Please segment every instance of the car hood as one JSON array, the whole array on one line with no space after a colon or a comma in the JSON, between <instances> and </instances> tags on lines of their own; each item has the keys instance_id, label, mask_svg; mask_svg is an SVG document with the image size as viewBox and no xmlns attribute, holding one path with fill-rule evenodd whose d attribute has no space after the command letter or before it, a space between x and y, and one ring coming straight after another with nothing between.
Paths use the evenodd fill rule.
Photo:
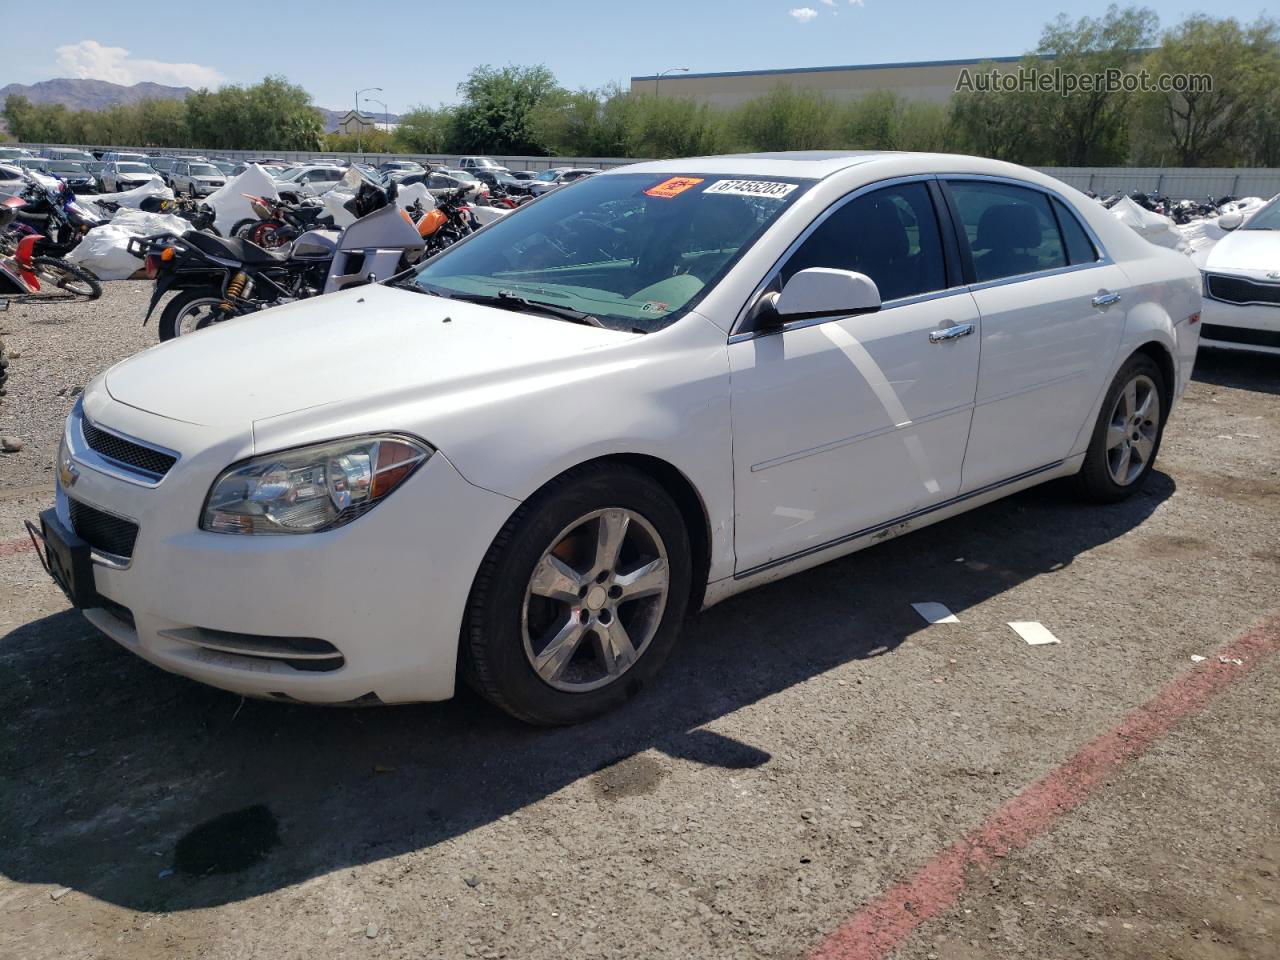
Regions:
<instances>
[{"instance_id":1,"label":"car hood","mask_svg":"<svg viewBox=\"0 0 1280 960\"><path fill-rule=\"evenodd\" d=\"M1280 231L1266 230L1245 230L1241 229L1228 234L1214 245L1207 256L1204 269L1210 272L1219 272L1265 278L1268 273L1280 272Z\"/></svg>"},{"instance_id":2,"label":"car hood","mask_svg":"<svg viewBox=\"0 0 1280 960\"><path fill-rule=\"evenodd\" d=\"M375 405L380 397L401 401L464 389L473 390L509 380L521 372L552 371L567 359L634 340L637 334L580 325L548 317L496 309L375 285L353 289L260 312L152 347L110 368L104 386L115 400L164 417L193 424L241 429L261 420L320 406L354 400Z\"/></svg>"}]
</instances>

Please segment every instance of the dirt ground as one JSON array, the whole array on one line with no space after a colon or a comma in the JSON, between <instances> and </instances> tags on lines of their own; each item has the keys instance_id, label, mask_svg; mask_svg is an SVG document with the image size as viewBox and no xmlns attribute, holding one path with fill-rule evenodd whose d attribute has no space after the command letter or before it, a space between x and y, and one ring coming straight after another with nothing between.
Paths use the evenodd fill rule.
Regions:
<instances>
[{"instance_id":1,"label":"dirt ground","mask_svg":"<svg viewBox=\"0 0 1280 960\"><path fill-rule=\"evenodd\" d=\"M22 523L50 501L45 463L68 405L55 364L85 369L74 328L120 324L116 356L137 348L145 284L112 284L101 315L68 321L53 344L29 314L0 315L7 342L20 351L0 424L23 422L28 451L0 459L0 951L2 958L585 958L805 958L893 884L910 877L1164 688L1203 671L1241 671L1129 760L1109 771L1079 805L1056 810L1046 828L948 891L945 908L917 925L888 954L858 947L849 960L891 955L902 960L1157 960L1275 960L1280 950L1280 654L1237 665L1217 661L1221 645L1280 614L1280 359L1206 353L1168 428L1157 471L1143 495L1111 508L1085 507L1054 483L734 599L693 619L657 685L619 712L588 726L550 731L522 728L467 693L446 704L348 711L246 701L161 672L116 646L70 609L19 541ZM1041 620L1062 643L1027 647L1006 623ZM908 604L932 599L949 605L960 623L926 626ZM9 403L40 405L11 416Z\"/></svg>"}]
</instances>

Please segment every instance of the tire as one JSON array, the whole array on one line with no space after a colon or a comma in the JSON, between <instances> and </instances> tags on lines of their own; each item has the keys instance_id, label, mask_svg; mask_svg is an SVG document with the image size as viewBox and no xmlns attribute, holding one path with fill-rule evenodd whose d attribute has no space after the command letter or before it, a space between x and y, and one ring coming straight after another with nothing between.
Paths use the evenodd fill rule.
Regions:
<instances>
[{"instance_id":1,"label":"tire","mask_svg":"<svg viewBox=\"0 0 1280 960\"><path fill-rule=\"evenodd\" d=\"M656 675L677 640L689 600L692 571L690 542L680 511L669 495L647 475L626 466L605 463L575 469L557 478L523 504L500 530L480 567L469 598L460 651L462 676L485 698L517 719L537 725L564 725L584 721L621 705L637 693ZM610 531L624 531L613 560L604 560L611 552L597 548L607 524Z\"/></svg>"},{"instance_id":2,"label":"tire","mask_svg":"<svg viewBox=\"0 0 1280 960\"><path fill-rule=\"evenodd\" d=\"M4 341L0 338L0 398L6 394L6 384L8 376L9 359L5 349Z\"/></svg>"},{"instance_id":3,"label":"tire","mask_svg":"<svg viewBox=\"0 0 1280 960\"><path fill-rule=\"evenodd\" d=\"M1117 374L1106 394L1081 469L1076 478L1077 489L1084 498L1099 503L1115 503L1130 497L1145 485L1157 457L1167 415L1168 393L1164 376L1158 364L1146 354L1134 354Z\"/></svg>"},{"instance_id":4,"label":"tire","mask_svg":"<svg viewBox=\"0 0 1280 960\"><path fill-rule=\"evenodd\" d=\"M74 296L77 300L92 301L98 299L102 294L102 289L98 278L88 270L60 259L42 256L33 258L32 265L41 279L52 278L58 289Z\"/></svg>"},{"instance_id":5,"label":"tire","mask_svg":"<svg viewBox=\"0 0 1280 960\"><path fill-rule=\"evenodd\" d=\"M159 320L159 337L161 342L168 341L186 333L196 332L192 329L184 329L185 314L192 308L205 304L216 304L222 302L222 293L220 289L209 287L179 291L166 305ZM195 329L203 329L215 321L203 321L197 325Z\"/></svg>"},{"instance_id":6,"label":"tire","mask_svg":"<svg viewBox=\"0 0 1280 960\"><path fill-rule=\"evenodd\" d=\"M248 232L254 228L259 221L255 219L246 218L235 223L232 227L229 236L235 238L247 238Z\"/></svg>"}]
</instances>

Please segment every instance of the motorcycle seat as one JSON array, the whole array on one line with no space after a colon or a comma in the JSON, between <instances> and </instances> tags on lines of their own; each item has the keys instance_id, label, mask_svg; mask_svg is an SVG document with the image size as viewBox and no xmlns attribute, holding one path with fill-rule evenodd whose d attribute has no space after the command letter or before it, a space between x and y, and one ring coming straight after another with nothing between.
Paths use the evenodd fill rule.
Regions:
<instances>
[{"instance_id":1,"label":"motorcycle seat","mask_svg":"<svg viewBox=\"0 0 1280 960\"><path fill-rule=\"evenodd\" d=\"M267 250L245 239L219 237L212 234L196 231L190 231L183 237L187 242L210 255L238 261L249 266L263 266L284 263L288 255Z\"/></svg>"}]
</instances>

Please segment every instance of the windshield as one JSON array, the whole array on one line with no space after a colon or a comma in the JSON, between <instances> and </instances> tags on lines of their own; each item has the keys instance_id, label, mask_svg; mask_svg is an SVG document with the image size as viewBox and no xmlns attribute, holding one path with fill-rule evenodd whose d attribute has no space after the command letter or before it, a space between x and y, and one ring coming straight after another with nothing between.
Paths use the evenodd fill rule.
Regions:
<instances>
[{"instance_id":1,"label":"windshield","mask_svg":"<svg viewBox=\"0 0 1280 960\"><path fill-rule=\"evenodd\" d=\"M559 174L559 172L555 170L547 170L538 174L536 179L547 182L552 182L556 180Z\"/></svg>"},{"instance_id":2,"label":"windshield","mask_svg":"<svg viewBox=\"0 0 1280 960\"><path fill-rule=\"evenodd\" d=\"M495 296L501 291L587 313L612 327L653 331L673 321L717 283L727 269L807 186L807 182L792 180L723 179L646 174L617 174L590 178L550 194L430 260L417 275L416 282L427 290L449 296Z\"/></svg>"},{"instance_id":3,"label":"windshield","mask_svg":"<svg viewBox=\"0 0 1280 960\"><path fill-rule=\"evenodd\" d=\"M440 171L444 175L454 178L455 180L474 183L479 181L474 175L464 170L445 169Z\"/></svg>"},{"instance_id":4,"label":"windshield","mask_svg":"<svg viewBox=\"0 0 1280 960\"><path fill-rule=\"evenodd\" d=\"M95 159L91 154L81 151L65 151L57 154L57 158L78 161L90 161Z\"/></svg>"},{"instance_id":5,"label":"windshield","mask_svg":"<svg viewBox=\"0 0 1280 960\"><path fill-rule=\"evenodd\" d=\"M145 173L150 174L155 172L148 166L141 163L117 163L117 171L123 173Z\"/></svg>"},{"instance_id":6,"label":"windshield","mask_svg":"<svg viewBox=\"0 0 1280 960\"><path fill-rule=\"evenodd\" d=\"M221 172L214 166L210 164L191 164L189 168L189 174L199 176L220 176Z\"/></svg>"},{"instance_id":7,"label":"windshield","mask_svg":"<svg viewBox=\"0 0 1280 960\"><path fill-rule=\"evenodd\" d=\"M1280 197L1277 197L1260 209L1242 225L1243 230L1280 230Z\"/></svg>"},{"instance_id":8,"label":"windshield","mask_svg":"<svg viewBox=\"0 0 1280 960\"><path fill-rule=\"evenodd\" d=\"M277 179L281 181L292 181L297 179L301 174L305 172L305 168L291 168L276 174Z\"/></svg>"},{"instance_id":9,"label":"windshield","mask_svg":"<svg viewBox=\"0 0 1280 960\"><path fill-rule=\"evenodd\" d=\"M48 165L48 171L56 173L84 173L85 169L84 164L72 161L51 161Z\"/></svg>"}]
</instances>

